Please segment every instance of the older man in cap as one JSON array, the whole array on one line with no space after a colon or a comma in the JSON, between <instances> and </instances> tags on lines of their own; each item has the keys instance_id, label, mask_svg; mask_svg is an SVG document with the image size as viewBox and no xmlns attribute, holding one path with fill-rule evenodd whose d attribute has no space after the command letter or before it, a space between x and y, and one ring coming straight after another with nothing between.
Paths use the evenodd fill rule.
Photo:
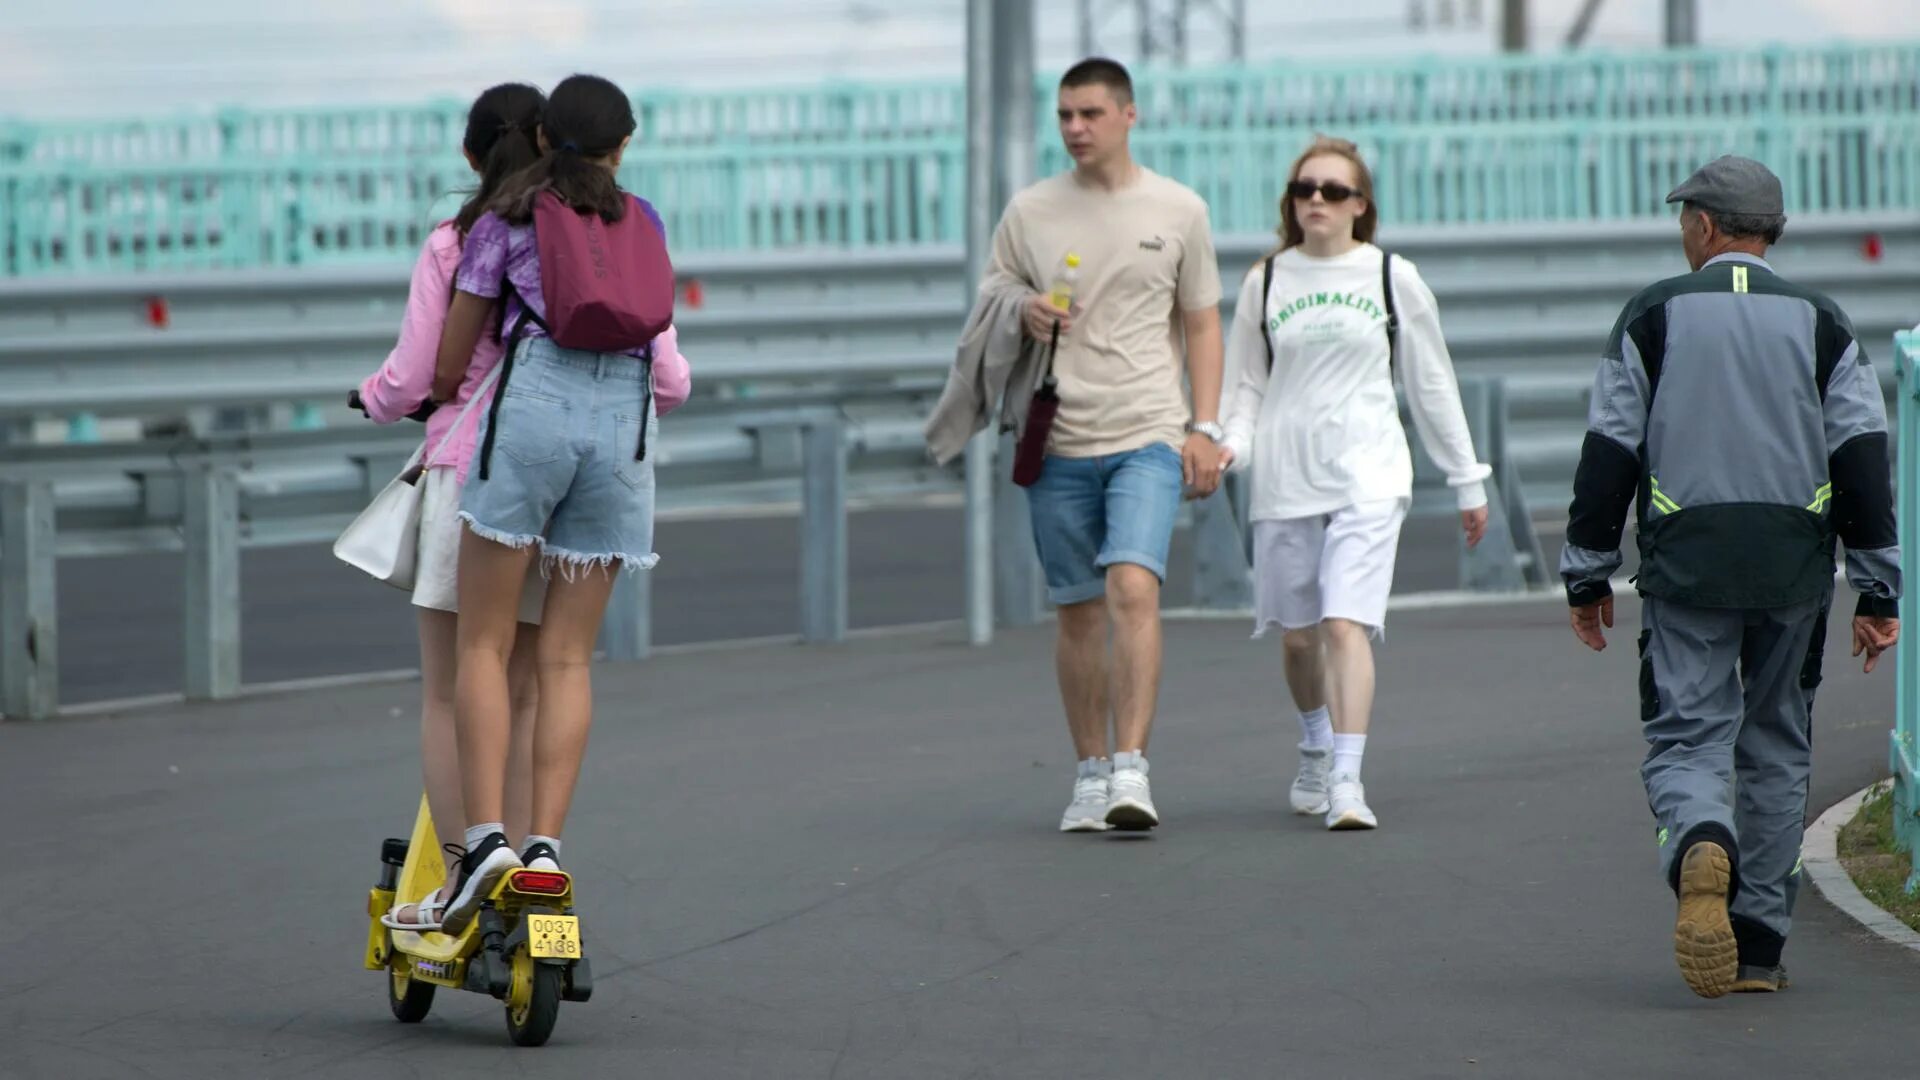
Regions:
<instances>
[{"instance_id":1,"label":"older man in cap","mask_svg":"<svg viewBox=\"0 0 1920 1080\"><path fill-rule=\"evenodd\" d=\"M1705 165L1667 197L1681 205L1681 240L1693 273L1659 282L1631 299L1610 334L1596 380L1561 563L1578 640L1599 651L1614 620L1610 578L1621 567L1620 542L1630 503L1637 503L1638 591L1644 599L1639 682L1643 730L1650 747L1641 771L1656 826L1662 868L1678 896L1674 952L1685 981L1700 996L1786 988L1781 959L1797 891L1810 762L1810 710L1834 583L1836 538L1845 544L1848 582L1859 594L1852 649L1869 673L1898 636L1897 603L1901 586L1882 391L1847 317L1830 298L1777 276L1764 256L1786 225L1781 183L1762 163L1728 155Z\"/></svg>"}]
</instances>

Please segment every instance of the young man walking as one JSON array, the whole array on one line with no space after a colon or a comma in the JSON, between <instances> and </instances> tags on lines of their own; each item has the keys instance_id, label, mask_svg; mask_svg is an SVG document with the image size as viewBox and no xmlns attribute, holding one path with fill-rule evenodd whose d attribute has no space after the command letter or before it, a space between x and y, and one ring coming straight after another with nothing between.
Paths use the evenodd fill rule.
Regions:
<instances>
[{"instance_id":1,"label":"young man walking","mask_svg":"<svg viewBox=\"0 0 1920 1080\"><path fill-rule=\"evenodd\" d=\"M1811 751L1809 710L1833 586L1836 536L1846 547L1847 581L1861 595L1853 624L1854 652L1869 673L1898 636L1901 581L1882 391L1846 315L1829 298L1779 277L1764 257L1786 225L1781 184L1760 162L1729 155L1706 164L1667 198L1681 204L1682 242L1693 273L1652 285L1630 301L1611 334L1596 382L1561 564L1579 640L1601 650L1614 612L1608 580L1622 563L1618 549L1629 502L1638 502L1639 590L1644 597L1640 684L1642 729L1650 746L1642 771L1667 880L1678 896L1674 952L1684 980L1701 997L1785 989L1782 954L1798 889Z\"/></svg>"},{"instance_id":2,"label":"young man walking","mask_svg":"<svg viewBox=\"0 0 1920 1080\"><path fill-rule=\"evenodd\" d=\"M1130 76L1119 63L1094 58L1071 67L1059 84L1057 113L1061 137L1076 167L1018 193L998 224L982 292L1017 286L1027 291L1023 331L1044 345L1059 331L1054 365L1059 403L1040 477L1028 489L1033 530L1051 601L1058 607L1057 676L1078 763L1071 803L1060 822L1062 831L1147 830L1160 823L1149 790L1146 754L1163 660L1159 603L1171 533L1184 490L1203 498L1216 487L1219 429L1216 416L1222 373L1218 270L1205 201L1189 189L1141 166L1131 157L1128 138L1137 116ZM1057 282L1071 283L1072 303L1062 312L1050 299Z\"/></svg>"}]
</instances>

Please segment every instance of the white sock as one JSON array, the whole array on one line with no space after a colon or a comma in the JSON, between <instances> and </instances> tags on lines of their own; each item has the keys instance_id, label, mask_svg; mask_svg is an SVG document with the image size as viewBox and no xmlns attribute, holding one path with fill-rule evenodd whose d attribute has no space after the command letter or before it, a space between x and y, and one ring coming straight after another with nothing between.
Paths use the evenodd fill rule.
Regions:
<instances>
[{"instance_id":1,"label":"white sock","mask_svg":"<svg viewBox=\"0 0 1920 1080\"><path fill-rule=\"evenodd\" d=\"M556 859L561 851L561 842L560 838L534 834L529 834L523 847L523 851L538 843L546 843L553 851Z\"/></svg>"},{"instance_id":2,"label":"white sock","mask_svg":"<svg viewBox=\"0 0 1920 1080\"><path fill-rule=\"evenodd\" d=\"M1145 772L1149 766L1142 752L1122 752L1114 754L1112 761L1112 767L1116 772L1122 769L1136 769Z\"/></svg>"},{"instance_id":3,"label":"white sock","mask_svg":"<svg viewBox=\"0 0 1920 1080\"><path fill-rule=\"evenodd\" d=\"M504 824L499 822L479 824L468 828L465 833L465 844L468 851L474 850L490 835L496 833L504 833Z\"/></svg>"},{"instance_id":4,"label":"white sock","mask_svg":"<svg viewBox=\"0 0 1920 1080\"><path fill-rule=\"evenodd\" d=\"M1361 769L1364 750L1367 738L1366 734L1334 734L1332 738L1333 752L1333 765L1330 773L1336 777L1346 775L1358 779Z\"/></svg>"},{"instance_id":5,"label":"white sock","mask_svg":"<svg viewBox=\"0 0 1920 1080\"><path fill-rule=\"evenodd\" d=\"M1310 748L1320 749L1331 748L1334 739L1328 707L1323 706L1309 712L1299 713L1299 720L1303 734L1303 745Z\"/></svg>"}]
</instances>

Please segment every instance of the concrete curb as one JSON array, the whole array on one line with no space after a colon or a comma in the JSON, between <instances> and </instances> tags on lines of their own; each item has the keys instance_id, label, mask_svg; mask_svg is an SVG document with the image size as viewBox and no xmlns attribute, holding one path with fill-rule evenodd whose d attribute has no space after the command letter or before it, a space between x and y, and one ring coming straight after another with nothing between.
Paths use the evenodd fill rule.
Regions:
<instances>
[{"instance_id":1,"label":"concrete curb","mask_svg":"<svg viewBox=\"0 0 1920 1080\"><path fill-rule=\"evenodd\" d=\"M1840 829L1854 818L1867 796L1879 784L1873 784L1842 800L1830 808L1805 830L1803 842L1803 868L1825 899L1874 934L1892 943L1920 953L1920 934L1875 905L1860 892L1839 860L1837 853L1837 839Z\"/></svg>"}]
</instances>

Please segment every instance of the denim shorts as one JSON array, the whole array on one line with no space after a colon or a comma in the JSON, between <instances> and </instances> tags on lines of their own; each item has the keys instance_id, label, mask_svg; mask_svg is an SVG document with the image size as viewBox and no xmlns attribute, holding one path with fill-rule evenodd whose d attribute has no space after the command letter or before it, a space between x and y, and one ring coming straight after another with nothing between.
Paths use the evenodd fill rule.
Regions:
<instances>
[{"instance_id":1,"label":"denim shorts","mask_svg":"<svg viewBox=\"0 0 1920 1080\"><path fill-rule=\"evenodd\" d=\"M652 550L655 495L654 454L657 432L646 362L636 357L566 349L542 337L519 343L505 389L489 422L494 443L485 478L476 459L462 493L460 516L477 536L514 547L541 546L544 567L571 571L618 562L627 569L650 569L658 560ZM644 431L647 454L637 459Z\"/></svg>"},{"instance_id":2,"label":"denim shorts","mask_svg":"<svg viewBox=\"0 0 1920 1080\"><path fill-rule=\"evenodd\" d=\"M1106 568L1119 562L1143 566L1164 581L1171 537L1183 491L1182 454L1166 444L1156 443L1138 450L1091 458L1046 457L1039 479L1027 489L1032 528L1048 587L1049 600L1056 605L1078 604L1104 596Z\"/></svg>"}]
</instances>

